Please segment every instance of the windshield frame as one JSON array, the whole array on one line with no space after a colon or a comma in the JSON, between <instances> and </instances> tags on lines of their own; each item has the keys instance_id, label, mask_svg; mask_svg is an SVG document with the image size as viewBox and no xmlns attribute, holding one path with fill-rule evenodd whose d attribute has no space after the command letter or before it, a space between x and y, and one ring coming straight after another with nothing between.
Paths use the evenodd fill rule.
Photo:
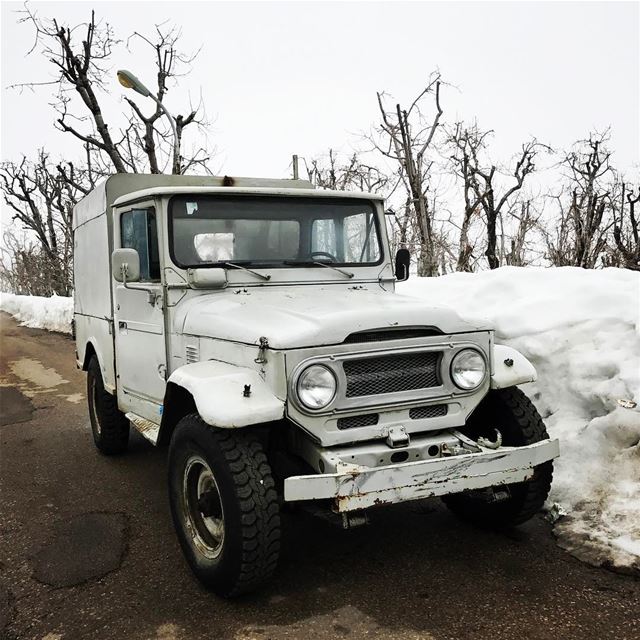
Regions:
<instances>
[{"instance_id":1,"label":"windshield frame","mask_svg":"<svg viewBox=\"0 0 640 640\"><path fill-rule=\"evenodd\" d=\"M194 193L193 196L202 199L228 198L279 199L293 199L318 204L325 204L336 201L347 204L362 203L369 207L372 213L379 254L378 260L369 262L325 262L329 266L359 268L368 268L380 266L386 259L385 255L384 238L380 228L381 223L378 208L375 200L364 197L316 196L275 193L219 193ZM169 256L174 265L181 269L226 268L224 263L237 262L245 266L256 269L304 269L312 268L310 261L301 261L299 265L290 259L274 260L227 260L212 262L202 262L195 264L183 264L177 258L174 251L173 208L174 199L183 198L191 194L181 193L170 196L167 205L167 229Z\"/></svg>"}]
</instances>

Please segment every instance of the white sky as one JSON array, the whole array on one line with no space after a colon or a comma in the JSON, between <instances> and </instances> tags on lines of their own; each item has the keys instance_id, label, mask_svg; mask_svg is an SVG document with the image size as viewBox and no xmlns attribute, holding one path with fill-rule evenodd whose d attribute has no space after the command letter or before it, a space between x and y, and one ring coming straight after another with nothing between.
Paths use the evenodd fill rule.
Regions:
<instances>
[{"instance_id":1,"label":"white sky","mask_svg":"<svg viewBox=\"0 0 640 640\"><path fill-rule=\"evenodd\" d=\"M93 6L98 16L110 22L121 39L135 30L150 33L154 24L168 20L182 27L184 49L203 48L191 75L169 94L165 103L172 112L184 112L189 92L196 100L200 91L215 125L212 138L219 152L213 167L231 175L288 176L291 153L312 157L331 147L348 151L354 135L369 128L377 119L376 90L385 90L407 103L421 89L429 72L437 67L456 88L445 89L441 98L447 121L477 117L481 127L496 130L492 155L505 162L531 134L559 149L588 134L589 129L611 127L617 166L628 171L640 162L640 84L639 4L630 2L379 2L216 3L212 2L34 2L30 5L42 16L55 16L71 24L86 20ZM25 58L34 38L30 25L15 23L20 3L2 2L1 159L18 159L44 145L55 155L70 159L80 155L76 141L53 128L54 114L49 105L50 87L22 93L6 88L13 82L49 79L52 70L45 58L35 53ZM154 75L149 56L139 46L130 54L123 46L114 54L111 93L103 99L108 117L113 121L122 108L122 89L115 79L116 68L129 68L151 87Z\"/></svg>"}]
</instances>

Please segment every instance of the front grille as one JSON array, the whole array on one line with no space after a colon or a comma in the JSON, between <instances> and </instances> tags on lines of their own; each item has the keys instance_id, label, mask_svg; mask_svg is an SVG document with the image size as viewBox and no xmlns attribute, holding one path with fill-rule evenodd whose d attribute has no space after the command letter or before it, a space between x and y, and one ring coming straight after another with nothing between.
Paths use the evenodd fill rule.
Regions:
<instances>
[{"instance_id":1,"label":"front grille","mask_svg":"<svg viewBox=\"0 0 640 640\"><path fill-rule=\"evenodd\" d=\"M413 327L411 328L378 329L354 333L350 334L344 341L344 344L373 342L417 338L437 336L443 333L434 327Z\"/></svg>"},{"instance_id":2,"label":"front grille","mask_svg":"<svg viewBox=\"0 0 640 640\"><path fill-rule=\"evenodd\" d=\"M448 408L446 404L435 405L412 408L409 413L409 417L412 419L421 419L439 417L446 415Z\"/></svg>"},{"instance_id":3,"label":"front grille","mask_svg":"<svg viewBox=\"0 0 640 640\"><path fill-rule=\"evenodd\" d=\"M363 415L339 418L337 421L337 427L341 430L374 425L378 423L379 414L367 414Z\"/></svg>"},{"instance_id":4,"label":"front grille","mask_svg":"<svg viewBox=\"0 0 640 640\"><path fill-rule=\"evenodd\" d=\"M440 385L439 366L441 352L422 352L416 353L395 354L344 361L343 366L347 382L346 397L358 397L398 392L428 388Z\"/></svg>"}]
</instances>

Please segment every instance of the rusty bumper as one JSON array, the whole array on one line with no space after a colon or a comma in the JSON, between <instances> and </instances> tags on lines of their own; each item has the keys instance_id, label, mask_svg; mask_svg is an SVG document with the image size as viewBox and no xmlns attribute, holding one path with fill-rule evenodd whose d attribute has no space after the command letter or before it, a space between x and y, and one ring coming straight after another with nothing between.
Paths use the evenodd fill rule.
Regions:
<instances>
[{"instance_id":1,"label":"rusty bumper","mask_svg":"<svg viewBox=\"0 0 640 640\"><path fill-rule=\"evenodd\" d=\"M346 512L376 506L449 494L524 481L532 477L534 467L559 456L559 440L545 440L536 444L520 447L502 447L496 450L484 449L480 452L435 459L377 467L347 465L336 473L289 477L285 481L285 501L333 499L336 512Z\"/></svg>"}]
</instances>

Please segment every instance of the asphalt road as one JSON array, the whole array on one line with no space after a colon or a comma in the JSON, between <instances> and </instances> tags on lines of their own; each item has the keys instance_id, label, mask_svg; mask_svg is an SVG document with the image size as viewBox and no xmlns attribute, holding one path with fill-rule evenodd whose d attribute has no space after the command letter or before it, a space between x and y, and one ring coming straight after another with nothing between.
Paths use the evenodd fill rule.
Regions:
<instances>
[{"instance_id":1,"label":"asphalt road","mask_svg":"<svg viewBox=\"0 0 640 640\"><path fill-rule=\"evenodd\" d=\"M166 493L166 450L156 450L134 432L128 453L118 458L103 458L92 446L85 403L84 374L75 369L72 341L68 337L19 327L3 313L1 320L0 383L0 637L8 639L69 640L76 638L174 640L205 638L243 640L339 638L447 639L640 638L640 580L583 564L556 546L548 524L540 517L509 533L482 532L456 521L437 501L378 510L370 526L346 532L304 513L285 514L283 554L274 582L261 593L228 603L199 587L184 562L171 526Z\"/></svg>"}]
</instances>

